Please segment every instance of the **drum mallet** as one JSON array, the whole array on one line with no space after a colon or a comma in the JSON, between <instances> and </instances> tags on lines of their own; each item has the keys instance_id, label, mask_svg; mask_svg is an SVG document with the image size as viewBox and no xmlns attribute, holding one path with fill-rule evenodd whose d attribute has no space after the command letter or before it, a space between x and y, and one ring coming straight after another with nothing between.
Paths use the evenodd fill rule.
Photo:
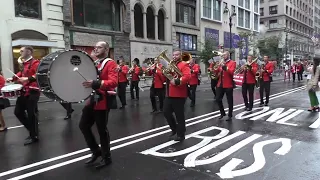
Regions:
<instances>
[{"instance_id":1,"label":"drum mallet","mask_svg":"<svg viewBox=\"0 0 320 180\"><path fill-rule=\"evenodd\" d=\"M18 76L9 69L7 68L8 71L12 74L19 79L21 78Z\"/></svg>"},{"instance_id":2,"label":"drum mallet","mask_svg":"<svg viewBox=\"0 0 320 180\"><path fill-rule=\"evenodd\" d=\"M78 67L76 67L72 70L75 71L86 81L89 81L78 71Z\"/></svg>"}]
</instances>

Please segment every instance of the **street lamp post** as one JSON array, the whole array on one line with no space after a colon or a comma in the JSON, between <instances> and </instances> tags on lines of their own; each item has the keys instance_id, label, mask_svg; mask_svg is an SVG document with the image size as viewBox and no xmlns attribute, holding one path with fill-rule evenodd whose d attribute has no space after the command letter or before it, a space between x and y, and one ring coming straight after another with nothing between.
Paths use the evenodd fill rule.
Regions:
<instances>
[{"instance_id":1,"label":"street lamp post","mask_svg":"<svg viewBox=\"0 0 320 180\"><path fill-rule=\"evenodd\" d=\"M285 59L287 62L287 58L288 44L288 35L290 31L290 30L286 28L284 32L286 33L285 44L285 52L284 56L286 57L282 58L282 59L286 58ZM283 60L282 62L282 66L284 64Z\"/></svg>"},{"instance_id":2,"label":"street lamp post","mask_svg":"<svg viewBox=\"0 0 320 180\"><path fill-rule=\"evenodd\" d=\"M229 30L230 44L230 58L232 54L231 52L232 44L232 18L236 16L235 8L232 13L231 11L230 13L230 11L227 6L228 5L226 5L223 12L224 14L228 14L229 16L229 24L230 32Z\"/></svg>"}]
</instances>

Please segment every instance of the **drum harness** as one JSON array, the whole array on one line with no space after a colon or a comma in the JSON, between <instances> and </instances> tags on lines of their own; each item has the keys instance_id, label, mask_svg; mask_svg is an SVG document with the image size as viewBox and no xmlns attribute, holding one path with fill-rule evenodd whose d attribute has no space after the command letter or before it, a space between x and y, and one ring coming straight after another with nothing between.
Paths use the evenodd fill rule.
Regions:
<instances>
[{"instance_id":1,"label":"drum harness","mask_svg":"<svg viewBox=\"0 0 320 180\"><path fill-rule=\"evenodd\" d=\"M100 80L100 75L102 71L107 63L108 62L113 59L108 58L104 58L106 59L98 60L95 62L96 67L102 60L102 63L100 67L98 69L98 73L97 80ZM102 100L101 92L100 94L98 91L94 90L93 98L93 102L97 104L98 102Z\"/></svg>"}]
</instances>

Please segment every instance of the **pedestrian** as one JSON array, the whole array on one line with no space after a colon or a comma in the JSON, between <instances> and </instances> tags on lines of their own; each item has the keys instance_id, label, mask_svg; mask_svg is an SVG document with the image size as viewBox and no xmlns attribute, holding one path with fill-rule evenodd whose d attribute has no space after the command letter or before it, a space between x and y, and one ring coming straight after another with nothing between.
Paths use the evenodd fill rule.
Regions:
<instances>
[{"instance_id":1,"label":"pedestrian","mask_svg":"<svg viewBox=\"0 0 320 180\"><path fill-rule=\"evenodd\" d=\"M98 42L94 49L95 57L99 58L94 62L98 70L98 80L89 80L83 83L83 86L87 88L91 88L96 91L91 97L83 109L79 127L83 135L86 142L92 153L91 158L84 164L93 164L101 155L102 159L96 167L98 169L99 169L108 165L112 163L111 156L110 143L110 139L109 132L107 126L110 109L116 109L116 94L114 90L117 86L118 80L117 73L117 66L116 62L112 59L108 58L109 50L109 44L105 42ZM100 138L101 149L99 146L93 134L91 129L94 123L96 124ZM113 92L115 94L110 94Z\"/></svg>"},{"instance_id":2,"label":"pedestrian","mask_svg":"<svg viewBox=\"0 0 320 180\"><path fill-rule=\"evenodd\" d=\"M319 91L319 80L320 70L319 61L320 59L314 59L313 65L308 68L309 73L310 71L311 77L309 75L307 82L307 88L310 101L311 107L307 110L312 112L319 111L319 102L317 97L316 92Z\"/></svg>"}]
</instances>

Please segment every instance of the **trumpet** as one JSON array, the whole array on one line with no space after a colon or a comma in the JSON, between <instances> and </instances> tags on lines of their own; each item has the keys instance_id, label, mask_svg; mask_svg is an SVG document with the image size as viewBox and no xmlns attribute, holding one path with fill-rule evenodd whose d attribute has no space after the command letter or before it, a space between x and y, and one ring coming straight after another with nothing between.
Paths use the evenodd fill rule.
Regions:
<instances>
[{"instance_id":1,"label":"trumpet","mask_svg":"<svg viewBox=\"0 0 320 180\"><path fill-rule=\"evenodd\" d=\"M234 74L236 75L234 76L238 75L244 71L243 68L247 66L251 66L252 64L258 60L258 57L255 59L250 63L248 63L248 62L240 67L241 68L236 69Z\"/></svg>"},{"instance_id":2,"label":"trumpet","mask_svg":"<svg viewBox=\"0 0 320 180\"><path fill-rule=\"evenodd\" d=\"M179 69L176 64L177 62L168 58L166 54L167 50L165 50L161 52L159 56L157 56L157 59L162 59L166 61L167 65L166 67L164 66L162 66L162 71L165 76L171 81L173 79L178 78L183 76L182 72Z\"/></svg>"}]
</instances>

